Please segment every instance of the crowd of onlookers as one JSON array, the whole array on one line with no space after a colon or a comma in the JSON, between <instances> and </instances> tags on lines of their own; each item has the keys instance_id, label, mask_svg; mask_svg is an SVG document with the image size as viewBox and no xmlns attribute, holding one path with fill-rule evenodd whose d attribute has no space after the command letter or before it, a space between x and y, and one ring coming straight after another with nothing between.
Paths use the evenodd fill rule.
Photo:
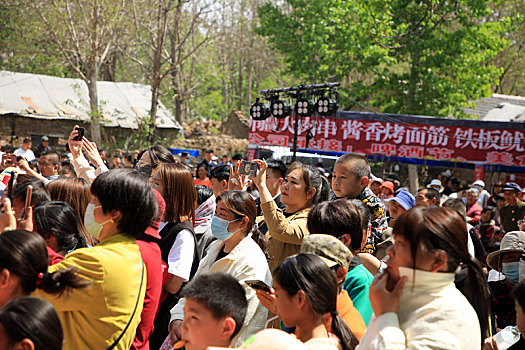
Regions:
<instances>
[{"instance_id":1,"label":"crowd of onlookers","mask_svg":"<svg viewBox=\"0 0 525 350\"><path fill-rule=\"evenodd\" d=\"M525 262L521 259L525 245L525 206L522 187L513 182L496 181L487 187L481 179L468 184L446 171L413 194L393 174L384 180L373 176L366 156L343 154L329 171L297 162L288 165L277 159L255 160L258 172L245 175L242 155L216 157L211 149L195 167L185 151L176 156L161 146L148 147L137 155L115 154L108 163L106 152L85 137L78 141L76 128L69 137L65 153L51 149L47 136L35 150L27 138L19 149L3 146L0 182L0 348L47 349L205 349L214 347L252 349L525 349L525 313Z\"/></svg>"}]
</instances>

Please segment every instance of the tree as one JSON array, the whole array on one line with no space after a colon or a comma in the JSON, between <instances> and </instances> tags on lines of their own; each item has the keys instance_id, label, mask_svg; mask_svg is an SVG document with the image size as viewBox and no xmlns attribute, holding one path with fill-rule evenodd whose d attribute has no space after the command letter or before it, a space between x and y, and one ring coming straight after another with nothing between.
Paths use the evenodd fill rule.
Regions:
<instances>
[{"instance_id":1,"label":"tree","mask_svg":"<svg viewBox=\"0 0 525 350\"><path fill-rule=\"evenodd\" d=\"M60 56L70 69L86 83L88 89L91 123L91 136L97 142L101 142L101 115L98 98L97 83L100 69L110 53L115 50L126 30L125 25L130 8L128 0L65 0L61 1L55 0L48 1L42 0L12 0L7 3L24 12L24 22L20 29L31 28L30 36L25 35L26 43L30 47L45 41L48 45L40 45L39 50L46 49L47 54Z\"/></svg>"},{"instance_id":2,"label":"tree","mask_svg":"<svg viewBox=\"0 0 525 350\"><path fill-rule=\"evenodd\" d=\"M175 100L178 107L175 114L177 121L182 124L184 117L180 107L181 103L184 103L187 86L184 65L196 55L200 49L210 42L211 38L204 25L205 21L205 16L210 10L210 4L205 1L187 0L148 0L144 1L132 0L134 29L133 36L134 42L132 50L128 50L128 56L141 68L151 85L152 93L149 117L146 121L149 125L151 143L154 139L156 128L156 116L159 99L161 92L161 84L165 78L171 76L176 84Z\"/></svg>"},{"instance_id":3,"label":"tree","mask_svg":"<svg viewBox=\"0 0 525 350\"><path fill-rule=\"evenodd\" d=\"M297 76L306 78L313 82L342 80L354 99L365 101L385 112L418 114L440 116L461 115L461 107L476 99L490 94L492 85L496 82L501 70L489 63L509 42L503 37L510 29L510 20L505 16L496 21L485 21L492 14L487 0L461 0L451 1L428 0L421 2L406 0L376 0L364 2L351 1L287 0L284 9L268 3L259 8L261 26L257 31L269 39L275 49L284 54L290 72Z\"/></svg>"}]
</instances>

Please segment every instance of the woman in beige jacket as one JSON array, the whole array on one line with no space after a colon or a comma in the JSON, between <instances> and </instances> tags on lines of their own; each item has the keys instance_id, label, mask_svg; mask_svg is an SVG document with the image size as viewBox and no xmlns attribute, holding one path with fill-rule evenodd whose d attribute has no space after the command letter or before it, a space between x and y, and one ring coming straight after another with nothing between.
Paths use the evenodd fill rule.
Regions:
<instances>
[{"instance_id":1,"label":"woman in beige jacket","mask_svg":"<svg viewBox=\"0 0 525 350\"><path fill-rule=\"evenodd\" d=\"M260 170L255 178L252 178L259 191L261 206L265 222L268 228L270 261L269 265L272 271L285 259L290 256L299 253L303 238L309 234L307 227L307 216L312 206L320 202L328 199L329 190L327 181L315 168L295 161L288 169L284 180L281 186L281 202L287 206L283 211L278 209L266 185L266 175L267 165L264 160L256 160Z\"/></svg>"}]
</instances>

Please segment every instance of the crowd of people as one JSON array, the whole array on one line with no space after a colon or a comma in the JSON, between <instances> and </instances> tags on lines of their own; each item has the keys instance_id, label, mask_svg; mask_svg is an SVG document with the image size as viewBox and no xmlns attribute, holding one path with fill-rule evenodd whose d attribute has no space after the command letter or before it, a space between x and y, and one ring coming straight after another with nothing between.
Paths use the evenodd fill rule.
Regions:
<instances>
[{"instance_id":1,"label":"crowd of people","mask_svg":"<svg viewBox=\"0 0 525 350\"><path fill-rule=\"evenodd\" d=\"M170 349L202 350L211 348L272 349L524 349L525 311L525 206L522 187L513 182L497 181L486 189L483 180L463 184L447 170L413 194L394 176L384 180L373 176L366 157L348 153L338 158L330 172L297 162L288 165L277 159L255 160L258 171L245 176L241 171L242 156L223 156L221 164L210 149L194 168L184 152L177 158L164 147L154 146L142 151L135 162L127 155L116 155L109 166L105 153L85 137L78 141L76 126L69 136L67 151L60 155L49 147L47 136L33 153L29 138L14 153L4 148L2 159L0 233L0 348L41 349Z\"/></svg>"}]
</instances>

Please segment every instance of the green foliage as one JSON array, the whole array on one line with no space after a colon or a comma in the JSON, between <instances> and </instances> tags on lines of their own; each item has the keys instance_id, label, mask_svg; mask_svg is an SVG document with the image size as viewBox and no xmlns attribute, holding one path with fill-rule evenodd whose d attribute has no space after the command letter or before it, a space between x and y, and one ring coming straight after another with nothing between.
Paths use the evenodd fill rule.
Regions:
<instances>
[{"instance_id":1,"label":"green foliage","mask_svg":"<svg viewBox=\"0 0 525 350\"><path fill-rule=\"evenodd\" d=\"M273 47L284 55L289 71L297 77L305 78L315 82L341 80L345 82L351 96L385 112L418 114L438 116L461 116L461 107L469 105L469 101L490 95L492 87L496 82L501 70L489 62L510 43L504 35L512 30L511 21L508 17L501 17L496 21L486 21L487 17L492 13L487 0L459 0L455 2L432 0L423 3L409 0L375 0L363 2L354 1L286 0L289 9L267 3L259 8L260 25L258 32L269 39Z\"/></svg>"}]
</instances>

